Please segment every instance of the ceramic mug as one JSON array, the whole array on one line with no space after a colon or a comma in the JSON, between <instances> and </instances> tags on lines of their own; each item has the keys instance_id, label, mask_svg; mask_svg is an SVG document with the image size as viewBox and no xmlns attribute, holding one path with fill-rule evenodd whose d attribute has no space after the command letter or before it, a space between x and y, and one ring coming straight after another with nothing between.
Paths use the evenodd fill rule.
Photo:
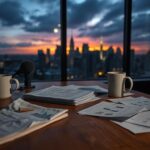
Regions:
<instances>
[{"instance_id":1,"label":"ceramic mug","mask_svg":"<svg viewBox=\"0 0 150 150\"><path fill-rule=\"evenodd\" d=\"M131 91L133 87L133 79L132 81L131 77L125 75L127 74L124 72L108 72L108 96L113 97L120 98L118 97L123 97L125 92L126 93L127 93ZM130 84L130 86L127 90L127 88L125 88L125 84L126 80L129 80Z\"/></svg>"},{"instance_id":2,"label":"ceramic mug","mask_svg":"<svg viewBox=\"0 0 150 150\"><path fill-rule=\"evenodd\" d=\"M13 78L12 77L11 75L1 74L0 75L0 99L3 99L11 97L11 91L14 91L18 89L19 87L19 81L17 79ZM14 84L15 82L15 87L11 85L14 85L13 82Z\"/></svg>"}]
</instances>

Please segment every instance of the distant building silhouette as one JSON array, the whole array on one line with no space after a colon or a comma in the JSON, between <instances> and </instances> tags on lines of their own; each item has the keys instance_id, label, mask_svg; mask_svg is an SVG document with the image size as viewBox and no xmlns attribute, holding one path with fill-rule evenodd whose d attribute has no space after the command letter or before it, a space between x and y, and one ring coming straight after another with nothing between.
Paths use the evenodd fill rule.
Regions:
<instances>
[{"instance_id":1,"label":"distant building silhouette","mask_svg":"<svg viewBox=\"0 0 150 150\"><path fill-rule=\"evenodd\" d=\"M0 61L0 73L4 73L4 71L5 63L2 61Z\"/></svg>"},{"instance_id":2,"label":"distant building silhouette","mask_svg":"<svg viewBox=\"0 0 150 150\"><path fill-rule=\"evenodd\" d=\"M101 37L100 42L100 60L103 61L104 59L103 44L103 39Z\"/></svg>"},{"instance_id":3,"label":"distant building silhouette","mask_svg":"<svg viewBox=\"0 0 150 150\"><path fill-rule=\"evenodd\" d=\"M83 43L82 48L82 54L85 54L89 52L89 45L87 43Z\"/></svg>"},{"instance_id":4,"label":"distant building silhouette","mask_svg":"<svg viewBox=\"0 0 150 150\"><path fill-rule=\"evenodd\" d=\"M50 64L50 50L51 49L47 48L46 53L46 63L48 67Z\"/></svg>"},{"instance_id":5,"label":"distant building silhouette","mask_svg":"<svg viewBox=\"0 0 150 150\"><path fill-rule=\"evenodd\" d=\"M73 35L72 33L70 40L70 46L68 60L68 67L71 71L72 72L74 64L74 59L75 47Z\"/></svg>"},{"instance_id":6,"label":"distant building silhouette","mask_svg":"<svg viewBox=\"0 0 150 150\"><path fill-rule=\"evenodd\" d=\"M44 50L38 50L38 57L39 71L40 71L39 74L41 74L41 78L44 79L45 77L45 71L46 67L45 69L46 65L46 57L43 51Z\"/></svg>"},{"instance_id":7,"label":"distant building silhouette","mask_svg":"<svg viewBox=\"0 0 150 150\"><path fill-rule=\"evenodd\" d=\"M73 54L75 49L74 41L73 37L73 33L71 36L70 43L70 54Z\"/></svg>"},{"instance_id":8,"label":"distant building silhouette","mask_svg":"<svg viewBox=\"0 0 150 150\"><path fill-rule=\"evenodd\" d=\"M150 49L145 55L145 67L144 67L147 73L148 72L149 72L148 76L149 74L150 76Z\"/></svg>"},{"instance_id":9,"label":"distant building silhouette","mask_svg":"<svg viewBox=\"0 0 150 150\"><path fill-rule=\"evenodd\" d=\"M107 54L105 62L105 71L107 74L108 71L112 71L114 66L114 50L112 46L108 48L110 49L107 50Z\"/></svg>"},{"instance_id":10,"label":"distant building silhouette","mask_svg":"<svg viewBox=\"0 0 150 150\"><path fill-rule=\"evenodd\" d=\"M131 53L131 59L130 63L131 67L130 65L131 69L130 72L131 70L131 75L134 76L135 72L136 63L134 62L136 62L135 51L134 49L131 49L130 55Z\"/></svg>"},{"instance_id":11,"label":"distant building silhouette","mask_svg":"<svg viewBox=\"0 0 150 150\"><path fill-rule=\"evenodd\" d=\"M113 65L114 70L118 71L122 71L122 58L121 49L118 47L116 50L116 52L114 56L114 67Z\"/></svg>"}]
</instances>

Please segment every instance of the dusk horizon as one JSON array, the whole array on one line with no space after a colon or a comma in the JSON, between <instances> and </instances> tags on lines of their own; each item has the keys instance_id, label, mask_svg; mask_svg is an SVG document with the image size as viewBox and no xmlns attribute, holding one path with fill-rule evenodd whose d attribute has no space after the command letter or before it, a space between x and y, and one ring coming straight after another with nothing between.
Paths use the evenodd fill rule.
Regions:
<instances>
[{"instance_id":1,"label":"dusk horizon","mask_svg":"<svg viewBox=\"0 0 150 150\"><path fill-rule=\"evenodd\" d=\"M0 54L36 54L39 49L46 51L47 48L51 49L51 53L54 54L55 53L56 45L60 45L60 5L59 0L54 1L44 0L45 1L37 0L30 1L28 0L24 1L12 0L0 0L0 29L1 33L0 38ZM99 50L99 41L101 37L103 37L104 45L104 50L106 50L112 45L115 49L119 46L123 50L123 39L124 9L124 3L117 0L106 0L108 1L100 0L79 0L71 1L73 0L68 0L67 17L68 15L67 26L67 52L69 49L69 44L72 32L74 38L75 44L75 48L79 47L81 53L82 45L84 43L88 43L90 50ZM149 39L150 37L149 33L146 32L149 31L149 26L144 24L143 20L141 19L148 20L150 13L148 7L149 1L140 2L139 0L133 8L132 23L132 38L131 49L134 49L136 53L140 54L143 53L147 53L150 49ZM58 31L57 33L53 33L56 28ZM48 9L52 7L54 9ZM139 6L141 7L139 10Z\"/></svg>"}]
</instances>

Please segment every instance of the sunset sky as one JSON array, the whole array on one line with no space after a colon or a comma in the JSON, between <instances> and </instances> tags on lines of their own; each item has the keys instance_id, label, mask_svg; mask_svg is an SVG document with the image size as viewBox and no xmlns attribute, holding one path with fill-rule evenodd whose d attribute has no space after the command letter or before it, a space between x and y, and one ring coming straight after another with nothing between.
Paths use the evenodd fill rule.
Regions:
<instances>
[{"instance_id":1,"label":"sunset sky","mask_svg":"<svg viewBox=\"0 0 150 150\"><path fill-rule=\"evenodd\" d=\"M40 49L46 50L48 48L52 49L51 50L52 55L55 50L57 44L60 44L60 32L54 34L54 28L59 28L58 26L60 23L60 5L59 0L0 0L0 54L37 54L37 50ZM109 46L118 47L122 48L123 42L123 33L124 5L123 0L68 0L68 7L67 12L68 22L67 35L68 46L70 39L72 33L74 38L75 43L75 47L79 47L81 49L83 43L88 43L90 47L90 50L99 50L99 44L101 36L104 42L104 50L108 50ZM150 0L133 0L132 27L132 47L139 53L146 53L150 48Z\"/></svg>"}]
</instances>

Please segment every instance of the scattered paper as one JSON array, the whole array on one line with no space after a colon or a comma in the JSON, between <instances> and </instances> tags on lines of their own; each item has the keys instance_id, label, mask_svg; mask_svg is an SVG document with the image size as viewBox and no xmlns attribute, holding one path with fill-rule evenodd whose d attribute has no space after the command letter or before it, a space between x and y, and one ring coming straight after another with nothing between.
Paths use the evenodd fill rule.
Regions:
<instances>
[{"instance_id":1,"label":"scattered paper","mask_svg":"<svg viewBox=\"0 0 150 150\"><path fill-rule=\"evenodd\" d=\"M10 105L8 109L4 109L0 110L0 139L5 136L16 132L22 131L26 129L32 127L30 126L36 125L40 123L44 123L50 121L48 120L53 120L59 116L60 116L67 112L68 111L67 109L49 108L38 106L25 101L21 99L19 99L10 104ZM19 110L17 107L22 108L27 108L31 110L32 107L32 111L23 112L19 112L20 108Z\"/></svg>"},{"instance_id":2,"label":"scattered paper","mask_svg":"<svg viewBox=\"0 0 150 150\"><path fill-rule=\"evenodd\" d=\"M145 97L122 97L124 98L119 98L109 99L110 103L102 102L94 106L88 108L79 112L79 114L83 114L88 115L103 117L113 120L113 122L124 128L125 128L135 134L140 133L145 133L150 132L150 111L147 110L150 110L150 99ZM119 117L119 121L118 119Z\"/></svg>"},{"instance_id":3,"label":"scattered paper","mask_svg":"<svg viewBox=\"0 0 150 150\"><path fill-rule=\"evenodd\" d=\"M124 98L110 99L109 100L115 103L120 103L126 105L131 105L138 106L148 109L146 110L150 110L150 99L145 97L135 97L137 98L131 97L126 97Z\"/></svg>"},{"instance_id":4,"label":"scattered paper","mask_svg":"<svg viewBox=\"0 0 150 150\"><path fill-rule=\"evenodd\" d=\"M138 113L141 109L141 107L137 106L129 106L121 104L112 103L108 102L101 102L95 105L80 111L79 110L79 114L85 115L89 115L102 117L111 119L116 120L124 120Z\"/></svg>"},{"instance_id":5,"label":"scattered paper","mask_svg":"<svg viewBox=\"0 0 150 150\"><path fill-rule=\"evenodd\" d=\"M127 121L121 122L113 121L113 122L126 129L130 131L135 134L144 133L150 132L150 128L148 127L143 126L130 123L126 122Z\"/></svg>"},{"instance_id":6,"label":"scattered paper","mask_svg":"<svg viewBox=\"0 0 150 150\"><path fill-rule=\"evenodd\" d=\"M136 115L132 117L127 120L126 121L126 122L138 125L143 125L141 126L149 127L150 129L150 111L145 111L140 113L139 113Z\"/></svg>"},{"instance_id":7,"label":"scattered paper","mask_svg":"<svg viewBox=\"0 0 150 150\"><path fill-rule=\"evenodd\" d=\"M122 127L127 129L135 134L140 133L145 133L150 132L150 111L143 111L145 112L141 112L134 116L128 119L123 122L112 121L115 123L121 126Z\"/></svg>"},{"instance_id":8,"label":"scattered paper","mask_svg":"<svg viewBox=\"0 0 150 150\"><path fill-rule=\"evenodd\" d=\"M115 103L122 103L124 101L134 99L134 97L129 97L131 96L127 97L117 98L109 98L108 100Z\"/></svg>"}]
</instances>

